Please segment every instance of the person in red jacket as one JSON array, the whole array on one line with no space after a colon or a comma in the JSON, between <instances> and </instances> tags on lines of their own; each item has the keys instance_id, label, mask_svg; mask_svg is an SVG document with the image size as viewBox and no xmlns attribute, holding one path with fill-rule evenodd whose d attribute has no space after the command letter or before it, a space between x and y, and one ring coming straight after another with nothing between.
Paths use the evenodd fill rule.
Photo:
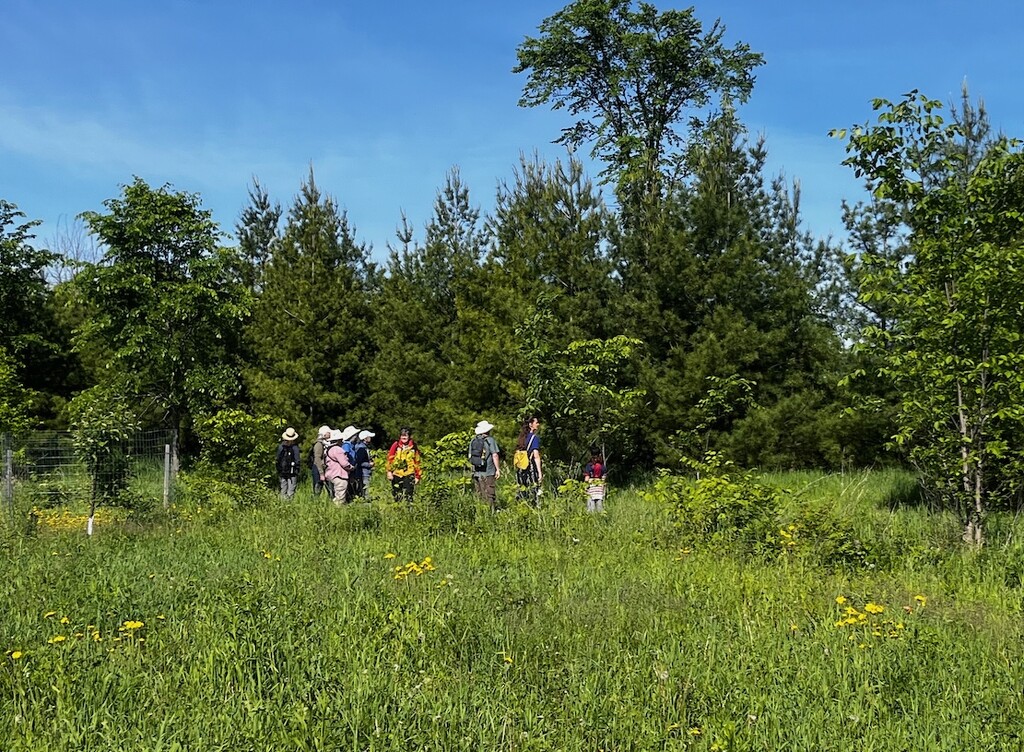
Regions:
<instances>
[{"instance_id":1,"label":"person in red jacket","mask_svg":"<svg viewBox=\"0 0 1024 752\"><path fill-rule=\"evenodd\" d=\"M420 452L412 437L412 428L405 427L400 430L400 438L393 443L388 453L386 464L386 475L391 484L393 495L396 502L401 500L412 503L415 486L421 481Z\"/></svg>"}]
</instances>

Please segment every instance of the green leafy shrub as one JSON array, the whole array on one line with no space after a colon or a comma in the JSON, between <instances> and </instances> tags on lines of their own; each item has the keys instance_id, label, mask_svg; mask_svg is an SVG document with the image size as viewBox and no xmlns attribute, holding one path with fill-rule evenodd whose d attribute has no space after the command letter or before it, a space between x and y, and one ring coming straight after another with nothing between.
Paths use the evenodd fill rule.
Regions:
<instances>
[{"instance_id":1,"label":"green leafy shrub","mask_svg":"<svg viewBox=\"0 0 1024 752\"><path fill-rule=\"evenodd\" d=\"M449 434L438 440L431 448L421 448L422 458L421 463L423 478L415 496L433 508L442 508L452 497L463 496L471 487L470 468L467 455L467 450L473 435L471 431L463 431Z\"/></svg>"},{"instance_id":2,"label":"green leafy shrub","mask_svg":"<svg viewBox=\"0 0 1024 752\"><path fill-rule=\"evenodd\" d=\"M198 467L204 475L244 485L267 485L275 478L274 453L282 427L281 420L268 415L252 415L240 409L224 409L199 422L195 428L200 445L200 459Z\"/></svg>"},{"instance_id":3,"label":"green leafy shrub","mask_svg":"<svg viewBox=\"0 0 1024 752\"><path fill-rule=\"evenodd\" d=\"M751 473L739 471L718 452L709 452L703 461L685 459L683 463L698 473L697 480L662 471L651 489L644 494L645 498L665 504L677 528L689 539L708 539L715 542L740 542L753 549L774 525L783 491L758 483Z\"/></svg>"},{"instance_id":4,"label":"green leafy shrub","mask_svg":"<svg viewBox=\"0 0 1024 752\"><path fill-rule=\"evenodd\" d=\"M790 510L778 519L775 528L768 532L764 540L764 552L809 559L829 570L856 568L871 564L868 548L854 529L849 520L838 517L830 507L817 504L808 504Z\"/></svg>"},{"instance_id":5,"label":"green leafy shrub","mask_svg":"<svg viewBox=\"0 0 1024 752\"><path fill-rule=\"evenodd\" d=\"M275 495L266 488L256 484L243 484L227 481L199 473L181 473L178 479L172 513L177 520L188 522L221 521L235 510L260 505L273 499Z\"/></svg>"}]
</instances>

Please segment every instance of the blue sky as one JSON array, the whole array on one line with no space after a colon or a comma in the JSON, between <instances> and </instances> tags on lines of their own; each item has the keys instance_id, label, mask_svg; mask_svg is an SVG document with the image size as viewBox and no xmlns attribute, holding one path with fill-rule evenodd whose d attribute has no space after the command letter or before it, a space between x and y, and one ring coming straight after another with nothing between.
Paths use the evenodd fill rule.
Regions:
<instances>
[{"instance_id":1,"label":"blue sky","mask_svg":"<svg viewBox=\"0 0 1024 752\"><path fill-rule=\"evenodd\" d=\"M165 0L159 3L132 1L5 0L0 41L0 195L45 224L37 231L42 246L57 238L80 211L98 209L134 176L199 194L225 232L232 232L254 175L287 208L312 164L318 183L346 209L359 239L373 245L375 258L383 258L403 211L420 233L448 171L457 165L475 203L487 212L499 181L510 180L522 152L554 160L565 152L550 143L569 122L565 113L516 106L526 76L513 74L516 46L565 3L555 0L412 2ZM1024 138L1024 58L1019 51L1024 12L1016 0L897 0L850 3L720 0L695 6L706 26L721 17L729 43L743 41L766 56L752 98L739 112L753 135L766 136L770 171L801 182L805 226L820 236L841 233L839 201L860 196L860 186L846 167L842 144L827 137L828 130L870 120L873 97L894 99L914 88L946 102L956 98L965 78L974 98L983 97L995 126Z\"/></svg>"}]
</instances>

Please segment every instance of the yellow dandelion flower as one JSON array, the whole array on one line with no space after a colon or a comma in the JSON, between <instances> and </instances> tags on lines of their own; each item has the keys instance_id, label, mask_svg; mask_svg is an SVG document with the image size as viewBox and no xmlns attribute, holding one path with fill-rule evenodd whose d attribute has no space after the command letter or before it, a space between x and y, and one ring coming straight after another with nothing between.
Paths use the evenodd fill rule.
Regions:
<instances>
[{"instance_id":1,"label":"yellow dandelion flower","mask_svg":"<svg viewBox=\"0 0 1024 752\"><path fill-rule=\"evenodd\" d=\"M60 623L63 624L69 624L70 620L65 616L60 619Z\"/></svg>"},{"instance_id":2,"label":"yellow dandelion flower","mask_svg":"<svg viewBox=\"0 0 1024 752\"><path fill-rule=\"evenodd\" d=\"M840 595L835 598L835 602L839 605L844 605L847 601L847 599L842 595Z\"/></svg>"},{"instance_id":3,"label":"yellow dandelion flower","mask_svg":"<svg viewBox=\"0 0 1024 752\"><path fill-rule=\"evenodd\" d=\"M927 598L923 595L916 595L914 599L919 603L921 607L925 607L927 603Z\"/></svg>"},{"instance_id":4,"label":"yellow dandelion flower","mask_svg":"<svg viewBox=\"0 0 1024 752\"><path fill-rule=\"evenodd\" d=\"M872 603L865 604L865 609L868 613L875 614L880 614L884 612L884 606Z\"/></svg>"},{"instance_id":5,"label":"yellow dandelion flower","mask_svg":"<svg viewBox=\"0 0 1024 752\"><path fill-rule=\"evenodd\" d=\"M13 660L17 660L23 657L24 653L22 651L16 650L10 654L10 656Z\"/></svg>"},{"instance_id":6,"label":"yellow dandelion flower","mask_svg":"<svg viewBox=\"0 0 1024 752\"><path fill-rule=\"evenodd\" d=\"M390 552L385 554L383 558L386 560L388 560L396 558L396 554Z\"/></svg>"},{"instance_id":7,"label":"yellow dandelion flower","mask_svg":"<svg viewBox=\"0 0 1024 752\"><path fill-rule=\"evenodd\" d=\"M62 642L66 640L66 636L62 635L56 635L48 640L48 644L54 644Z\"/></svg>"},{"instance_id":8,"label":"yellow dandelion flower","mask_svg":"<svg viewBox=\"0 0 1024 752\"><path fill-rule=\"evenodd\" d=\"M136 620L128 620L123 623L123 630L136 630L141 628L144 626L144 622Z\"/></svg>"}]
</instances>

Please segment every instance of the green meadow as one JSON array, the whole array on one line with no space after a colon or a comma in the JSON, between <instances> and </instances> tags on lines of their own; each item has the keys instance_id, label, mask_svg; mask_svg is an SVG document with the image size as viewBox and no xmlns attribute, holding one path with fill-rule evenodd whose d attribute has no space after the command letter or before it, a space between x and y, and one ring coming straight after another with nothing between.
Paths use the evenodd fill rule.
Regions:
<instances>
[{"instance_id":1,"label":"green meadow","mask_svg":"<svg viewBox=\"0 0 1024 752\"><path fill-rule=\"evenodd\" d=\"M301 489L292 503L258 496L241 508L217 509L181 497L172 514L99 522L92 538L66 524L5 527L0 568L0 750L1000 750L1024 746L1024 644L1020 615L1024 556L1015 519L993 516L987 548L964 548L956 521L915 502L910 478L894 471L847 475L797 474L761 478L788 490L774 527L751 544L686 530L659 501L637 490L612 490L604 515L588 515L577 496L547 497L540 511L513 503L495 515L458 492L435 504L334 507Z\"/></svg>"}]
</instances>

